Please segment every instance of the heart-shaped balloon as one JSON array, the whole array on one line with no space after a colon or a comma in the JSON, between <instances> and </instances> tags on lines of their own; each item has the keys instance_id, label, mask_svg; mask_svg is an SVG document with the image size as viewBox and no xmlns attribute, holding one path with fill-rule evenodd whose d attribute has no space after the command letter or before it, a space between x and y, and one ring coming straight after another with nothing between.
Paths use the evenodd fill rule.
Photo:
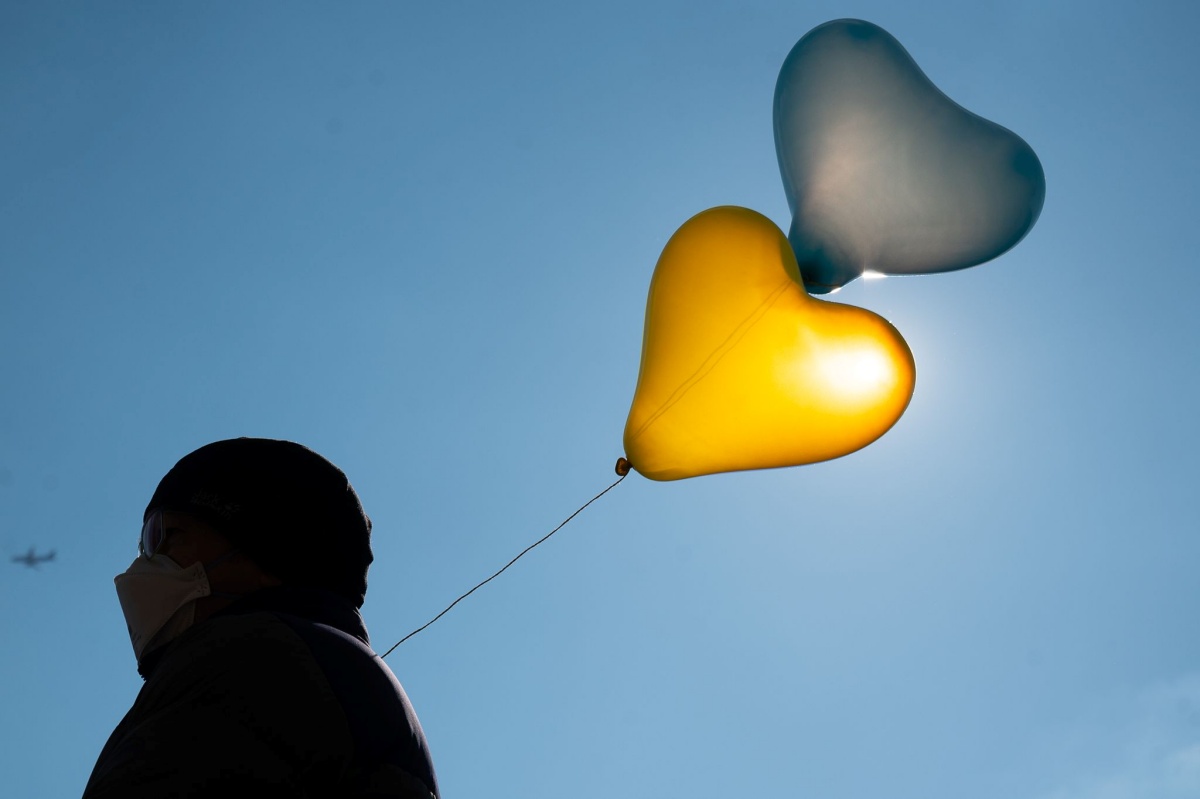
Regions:
<instances>
[{"instance_id":1,"label":"heart-shaped balloon","mask_svg":"<svg viewBox=\"0 0 1200 799\"><path fill-rule=\"evenodd\" d=\"M958 106L928 79L897 40L877 26L860 20L838 20L821 25L804 36L788 54L776 83L774 125L777 155L793 220L789 236L809 292L822 293L840 287L868 270L888 274L936 273L960 269L990 260L1014 246L1032 227L1042 208L1045 192L1044 170L1032 149L1017 135Z\"/></svg>"},{"instance_id":2,"label":"heart-shaped balloon","mask_svg":"<svg viewBox=\"0 0 1200 799\"><path fill-rule=\"evenodd\" d=\"M908 345L893 326L874 313L852 306L814 299L807 294L788 240L774 223L751 209L718 206L688 220L669 240L656 266L649 292L640 372L624 435L625 455L634 469L655 480L670 480L718 472L790 466L836 458L866 446L887 431L902 415L912 395L916 369Z\"/></svg>"}]
</instances>

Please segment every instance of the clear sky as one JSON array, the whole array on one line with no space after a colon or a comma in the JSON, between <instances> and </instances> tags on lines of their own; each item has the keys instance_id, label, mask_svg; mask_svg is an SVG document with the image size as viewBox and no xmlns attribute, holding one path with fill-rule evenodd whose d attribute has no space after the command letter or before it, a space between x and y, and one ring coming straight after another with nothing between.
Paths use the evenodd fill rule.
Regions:
<instances>
[{"instance_id":1,"label":"clear sky","mask_svg":"<svg viewBox=\"0 0 1200 799\"><path fill-rule=\"evenodd\" d=\"M774 80L789 49L810 28L840 16L867 19L890 31L950 98L1021 135L1041 157L1049 187L1042 218L1021 245L992 263L952 274L856 282L835 297L888 317L911 345L919 371L912 406L892 431L864 451L822 465L658 483L633 475L544 545L389 657L424 722L446 797L758 796L833 799L1169 799L1200 796L1200 527L1195 510L1200 274L1196 264L1200 6L1185 2L613 2L601 3L4 3L0 5L0 615L1 794L27 797L79 795L100 749L141 686L111 580L133 559L142 511L158 479L183 454L211 440L244 435L290 438L312 446L348 471L376 525L365 619L381 652L609 484L637 374L646 292L661 247L684 220L713 205L740 204L789 223L771 135ZM35 571L8 560L34 546L59 558Z\"/></svg>"}]
</instances>

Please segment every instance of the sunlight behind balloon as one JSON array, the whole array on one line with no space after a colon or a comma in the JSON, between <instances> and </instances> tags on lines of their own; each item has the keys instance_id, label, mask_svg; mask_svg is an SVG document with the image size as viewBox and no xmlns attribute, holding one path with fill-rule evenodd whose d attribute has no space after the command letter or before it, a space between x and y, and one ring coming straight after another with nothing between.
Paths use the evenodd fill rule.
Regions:
<instances>
[{"instance_id":1,"label":"sunlight behind balloon","mask_svg":"<svg viewBox=\"0 0 1200 799\"><path fill-rule=\"evenodd\" d=\"M840 404L849 412L860 410L863 405L873 405L881 394L897 381L896 369L891 361L870 342L851 344L834 348L818 360L817 368L827 391L837 396Z\"/></svg>"}]
</instances>

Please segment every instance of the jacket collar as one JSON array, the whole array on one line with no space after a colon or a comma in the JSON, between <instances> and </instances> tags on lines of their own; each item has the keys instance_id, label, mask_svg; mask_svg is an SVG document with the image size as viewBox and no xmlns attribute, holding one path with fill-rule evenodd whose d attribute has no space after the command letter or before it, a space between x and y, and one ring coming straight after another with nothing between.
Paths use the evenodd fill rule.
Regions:
<instances>
[{"instance_id":1,"label":"jacket collar","mask_svg":"<svg viewBox=\"0 0 1200 799\"><path fill-rule=\"evenodd\" d=\"M261 589L240 598L227 607L213 614L211 618L260 612L274 612L293 616L333 627L357 638L369 646L369 638L365 624L357 608L345 598L335 593L324 589L284 585Z\"/></svg>"},{"instance_id":2,"label":"jacket collar","mask_svg":"<svg viewBox=\"0 0 1200 799\"><path fill-rule=\"evenodd\" d=\"M200 624L223 616L238 615L261 612L269 612L293 616L335 628L360 640L369 647L370 643L366 627L359 611L351 602L340 595L324 589L284 585L260 589L238 599L230 605L215 613ZM161 658L177 642L173 641L167 645L157 648L146 654L138 664L138 673L147 680Z\"/></svg>"}]
</instances>

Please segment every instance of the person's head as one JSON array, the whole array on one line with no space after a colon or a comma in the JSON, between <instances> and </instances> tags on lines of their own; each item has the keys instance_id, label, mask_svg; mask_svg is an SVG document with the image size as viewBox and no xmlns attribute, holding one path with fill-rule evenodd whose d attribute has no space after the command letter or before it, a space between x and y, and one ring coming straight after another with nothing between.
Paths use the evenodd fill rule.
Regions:
<instances>
[{"instance_id":1,"label":"person's head","mask_svg":"<svg viewBox=\"0 0 1200 799\"><path fill-rule=\"evenodd\" d=\"M309 448L287 440L239 438L211 443L185 456L163 477L144 512L143 523L161 513L165 546L170 547L173 533L179 533L178 550L195 562L210 562L224 543L236 553L221 566L237 567L241 555L260 573L264 585L276 584L327 589L360 608L365 600L368 568L373 558L370 545L371 522L343 471ZM255 578L247 566L245 579Z\"/></svg>"},{"instance_id":2,"label":"person's head","mask_svg":"<svg viewBox=\"0 0 1200 799\"><path fill-rule=\"evenodd\" d=\"M370 544L371 523L346 477L336 466L306 447L287 441L242 438L209 444L185 456L163 477L145 510L138 559L115 581L140 669L143 654L164 646L191 626L240 598L268 587L283 585L328 590L358 608L365 600L367 571L372 559Z\"/></svg>"}]
</instances>

